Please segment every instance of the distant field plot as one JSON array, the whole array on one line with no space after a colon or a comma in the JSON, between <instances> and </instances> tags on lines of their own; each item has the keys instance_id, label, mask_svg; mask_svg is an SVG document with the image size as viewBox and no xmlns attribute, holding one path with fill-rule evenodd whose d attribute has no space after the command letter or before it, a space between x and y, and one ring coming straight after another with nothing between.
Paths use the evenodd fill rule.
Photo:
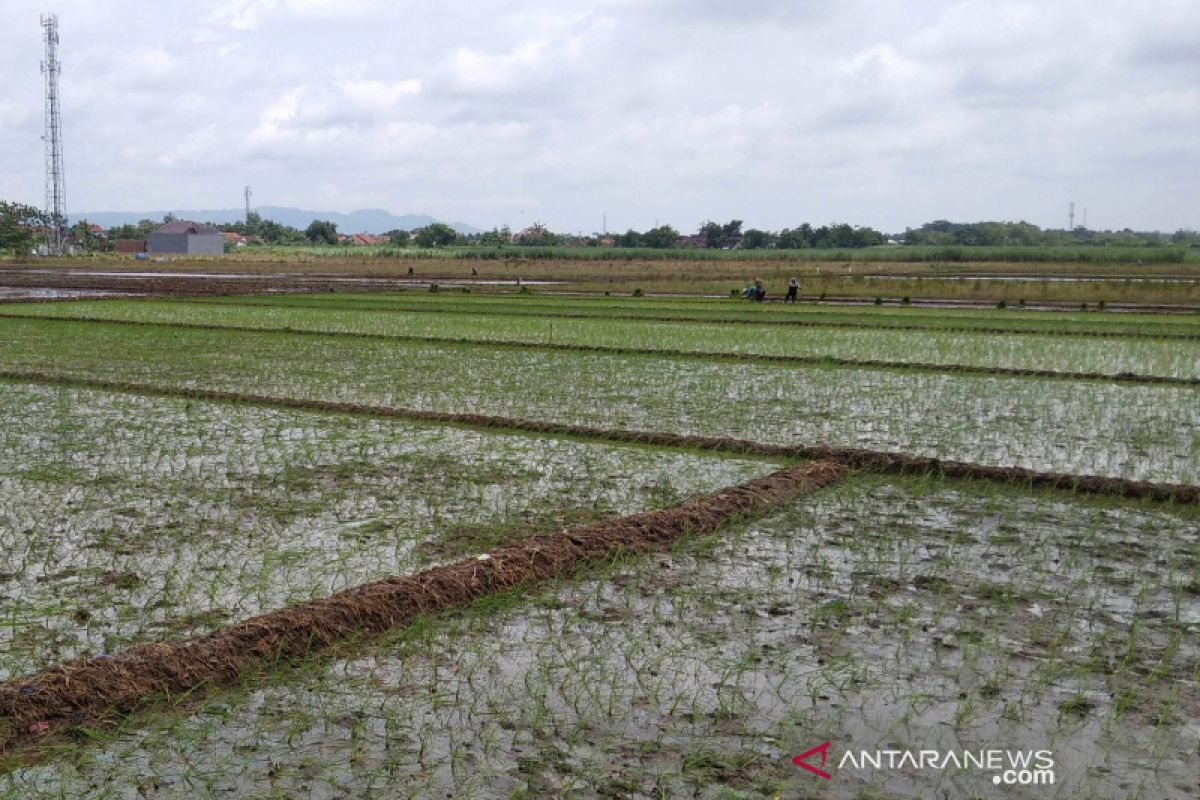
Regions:
<instances>
[{"instance_id":1,"label":"distant field plot","mask_svg":"<svg viewBox=\"0 0 1200 800\"><path fill-rule=\"evenodd\" d=\"M627 319L584 319L481 314L461 310L438 313L387 310L378 308L251 306L236 304L188 304L166 301L105 301L16 306L14 313L180 324L193 324L435 338L471 341L495 341L734 354L758 354L806 357L1050 370L1064 372L1131 373L1200 379L1200 341L1123 337L1100 338L1030 334L1010 335L932 330L890 330L886 328L843 328L679 322Z\"/></svg>"},{"instance_id":2,"label":"distant field plot","mask_svg":"<svg viewBox=\"0 0 1200 800\"><path fill-rule=\"evenodd\" d=\"M887 772L832 768L834 781L820 784L791 764L790 756L828 738L834 742L833 760L844 751L895 748L1047 748L1055 755L1054 787L1005 787L1005 797L1148 797L1176 800L1195 797L1192 671L1196 660L1200 602L1194 588L1200 545L1195 512L953 484L859 480L823 492L762 520L660 557L619 566L531 597L505 597L454 618L428 622L354 656L284 674L254 692L230 691L197 709L99 742L94 753L23 768L0 780L0 798L49 789L172 796L360 796L375 793L409 797L610 796L813 797L990 796L991 774L978 771Z\"/></svg>"},{"instance_id":3,"label":"distant field plot","mask_svg":"<svg viewBox=\"0 0 1200 800\"><path fill-rule=\"evenodd\" d=\"M1082 332L1121 335L1200 335L1200 315L1085 311L1034 311L1010 307L1005 309L903 306L891 300L885 305L844 305L804 302L793 304L769 303L759 304L736 298L666 297L592 297L557 294L480 293L464 294L451 287L437 293L412 289L399 292L315 294L306 293L203 298L196 303L241 305L460 312L490 315L508 314L515 315L604 317L654 319L689 317L719 321L849 324L880 327L965 328L975 329Z\"/></svg>"},{"instance_id":4,"label":"distant field plot","mask_svg":"<svg viewBox=\"0 0 1200 800\"><path fill-rule=\"evenodd\" d=\"M825 444L900 451L1000 465L1194 484L1200 474L1200 397L1194 388L757 364L743 365L699 360L490 348L482 345L433 345L344 338L0 319L0 369L38 371L80 379L95 378L144 382L160 387L203 387L227 391L506 416L648 430L733 436L781 444Z\"/></svg>"},{"instance_id":5,"label":"distant field plot","mask_svg":"<svg viewBox=\"0 0 1200 800\"><path fill-rule=\"evenodd\" d=\"M561 527L568 523L676 503L682 494L709 491L771 470L761 463L550 439L498 435L380 420L0 383L0 405L7 413L0 435L0 640L0 681L79 655L118 651L132 643L188 634L392 574L403 574L463 553L455 532L473 528L494 530L498 537Z\"/></svg>"}]
</instances>

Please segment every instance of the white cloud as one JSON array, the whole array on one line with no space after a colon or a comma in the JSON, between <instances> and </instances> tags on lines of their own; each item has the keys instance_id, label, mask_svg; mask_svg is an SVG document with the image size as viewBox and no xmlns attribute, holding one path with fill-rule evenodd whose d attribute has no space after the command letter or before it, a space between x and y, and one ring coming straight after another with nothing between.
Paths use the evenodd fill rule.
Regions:
<instances>
[{"instance_id":1,"label":"white cloud","mask_svg":"<svg viewBox=\"0 0 1200 800\"><path fill-rule=\"evenodd\" d=\"M540 40L530 40L519 44L507 53L494 54L468 47L458 47L451 54L447 66L451 89L464 92L502 93L522 88L532 82L542 83L549 66L545 60L546 44Z\"/></svg>"},{"instance_id":2,"label":"white cloud","mask_svg":"<svg viewBox=\"0 0 1200 800\"><path fill-rule=\"evenodd\" d=\"M209 22L219 26L226 26L238 31L254 31L259 29L267 17L277 6L276 0L228 0L218 4L208 18Z\"/></svg>"},{"instance_id":3,"label":"white cloud","mask_svg":"<svg viewBox=\"0 0 1200 800\"><path fill-rule=\"evenodd\" d=\"M1200 158L1191 142L1200 117L1196 74L1200 5L1190 0L1157 0L1151 13L1135 0L1066 0L1056 3L956 0L897 2L760 0L737 4L712 0L599 0L585 5L546 1L221 0L202 9L174 0L151 4L113 1L66 4L63 9L64 112L71 205L76 208L230 206L248 181L264 204L310 205L368 202L401 212L421 210L486 226L527 216L569 230L597 228L604 209L623 226L647 227L657 219L687 229L710 217L739 217L760 228L839 219L891 229L966 213L1061 224L1057 208L1072 199L1092 206L1094 217L1136 227L1194 226L1199 210L1183 176L1200 174ZM13 0L0 6L0 69L10 82L0 105L0 185L17 200L42 196L39 0Z\"/></svg>"},{"instance_id":4,"label":"white cloud","mask_svg":"<svg viewBox=\"0 0 1200 800\"><path fill-rule=\"evenodd\" d=\"M332 17L339 18L366 13L372 8L372 0L285 0L287 7L294 12L301 15L316 17Z\"/></svg>"},{"instance_id":5,"label":"white cloud","mask_svg":"<svg viewBox=\"0 0 1200 800\"><path fill-rule=\"evenodd\" d=\"M402 98L419 93L421 89L421 81L416 79L394 81L368 80L348 80L339 84L339 88L352 102L379 108L394 108Z\"/></svg>"}]
</instances>

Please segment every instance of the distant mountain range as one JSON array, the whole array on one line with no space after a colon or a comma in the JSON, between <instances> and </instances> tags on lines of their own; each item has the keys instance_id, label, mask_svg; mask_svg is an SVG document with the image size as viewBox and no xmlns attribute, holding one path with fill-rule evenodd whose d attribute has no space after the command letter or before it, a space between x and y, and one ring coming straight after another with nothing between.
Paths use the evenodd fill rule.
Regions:
<instances>
[{"instance_id":1,"label":"distant mountain range","mask_svg":"<svg viewBox=\"0 0 1200 800\"><path fill-rule=\"evenodd\" d=\"M252 209L264 218L302 230L315 220L326 220L336 224L339 232L382 234L395 229L412 230L440 221L427 215L414 214L396 215L382 209L364 209L346 213L310 210L287 207L263 206ZM223 209L219 210L185 210L130 212L100 211L70 214L73 223L83 219L106 228L127 224L134 224L143 219L161 221L168 212L181 219L218 224L244 221L245 209ZM460 233L467 234L480 233L480 229L462 222L450 222L450 226Z\"/></svg>"}]
</instances>

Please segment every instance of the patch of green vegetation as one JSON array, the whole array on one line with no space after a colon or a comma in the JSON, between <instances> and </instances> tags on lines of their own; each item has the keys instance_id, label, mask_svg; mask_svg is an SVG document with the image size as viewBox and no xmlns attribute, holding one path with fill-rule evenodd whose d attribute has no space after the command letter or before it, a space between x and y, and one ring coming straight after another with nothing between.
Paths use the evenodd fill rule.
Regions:
<instances>
[{"instance_id":1,"label":"patch of green vegetation","mask_svg":"<svg viewBox=\"0 0 1200 800\"><path fill-rule=\"evenodd\" d=\"M668 321L672 315L690 316L692 312L669 307L658 312L660 320L637 308L608 310L580 306L524 308L521 302L446 305L429 308L367 302L312 302L302 307L297 300L264 302L256 298L238 302L202 303L159 300L56 303L0 307L0 314L37 315L60 319L75 316L168 325L210 325L292 332L299 331L443 339L453 341L569 345L730 354L755 354L1034 369L1115 374L1122 372L1196 378L1200 341L1122 338L1122 334L1180 331L1200 338L1200 326L1192 322L1150 323L1067 321L1047 313L1016 325L1026 334L999 336L986 330L1012 330L1013 320L909 314L882 316L784 311L769 316L722 313L711 322ZM726 324L721 317L762 322L792 320L806 326ZM1083 332L1112 335L1098 344L1092 339L1058 334ZM980 333L954 329L981 328Z\"/></svg>"},{"instance_id":2,"label":"patch of green vegetation","mask_svg":"<svg viewBox=\"0 0 1200 800\"><path fill-rule=\"evenodd\" d=\"M1061 382L1008 378L758 364L736 367L720 362L580 353L498 350L476 344L430 345L399 342L192 330L177 338L168 328L0 319L0 369L49 371L69 377L141 380L167 389L200 386L235 392L252 385L259 394L413 407L422 410L478 413L610 427L741 437L767 442L848 445L1047 470L1188 483L1200 476L1200 452L1188 439L1162 432L1188 430L1196 423L1195 388ZM1138 457L1113 457L1137 447Z\"/></svg>"}]
</instances>

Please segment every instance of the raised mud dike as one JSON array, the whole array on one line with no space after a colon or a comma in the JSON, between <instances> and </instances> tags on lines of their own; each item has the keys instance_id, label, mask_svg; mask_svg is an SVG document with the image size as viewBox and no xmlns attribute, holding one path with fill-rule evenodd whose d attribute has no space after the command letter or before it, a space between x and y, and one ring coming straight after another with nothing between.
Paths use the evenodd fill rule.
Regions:
<instances>
[{"instance_id":1,"label":"raised mud dike","mask_svg":"<svg viewBox=\"0 0 1200 800\"><path fill-rule=\"evenodd\" d=\"M377 634L406 625L420 615L459 609L485 596L570 575L587 564L620 554L664 548L685 535L705 535L736 518L761 515L782 503L843 480L850 471L843 462L819 461L784 469L755 480L692 498L680 505L528 538L445 566L366 584L320 599L259 615L202 637L143 645L116 655L80 660L0 684L0 751L15 749L63 727L102 723L159 699L177 696L199 688L231 684L251 665L310 655L357 635Z\"/></svg>"}]
</instances>

